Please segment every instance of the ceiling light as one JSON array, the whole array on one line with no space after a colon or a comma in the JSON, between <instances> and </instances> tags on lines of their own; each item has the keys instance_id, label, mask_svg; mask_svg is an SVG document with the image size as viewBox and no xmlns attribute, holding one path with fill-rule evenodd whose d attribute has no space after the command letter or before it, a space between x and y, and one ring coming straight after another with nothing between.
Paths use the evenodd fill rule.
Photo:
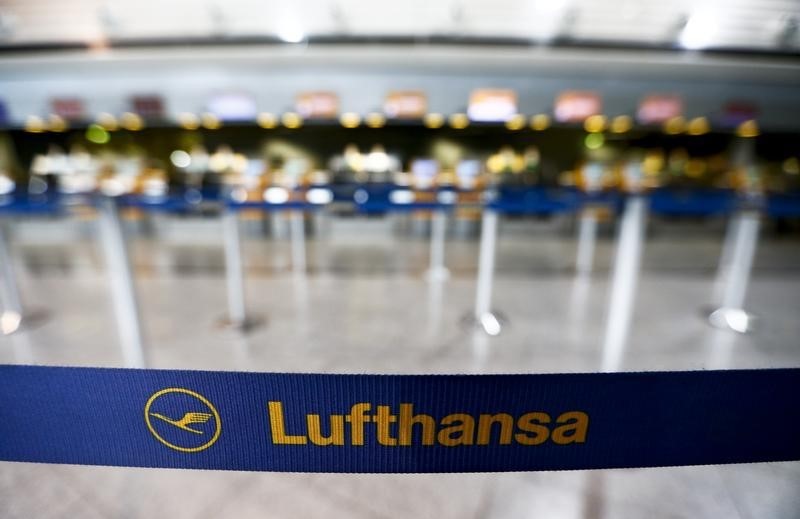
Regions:
<instances>
[{"instance_id":1,"label":"ceiling light","mask_svg":"<svg viewBox=\"0 0 800 519\"><path fill-rule=\"evenodd\" d=\"M757 137L760 133L758 125L755 120L748 120L741 123L737 128L736 133L739 137L748 138Z\"/></svg>"},{"instance_id":2,"label":"ceiling light","mask_svg":"<svg viewBox=\"0 0 800 519\"><path fill-rule=\"evenodd\" d=\"M633 125L633 121L631 117L626 115L621 115L614 118L611 123L610 128L612 133L624 133L630 131Z\"/></svg>"},{"instance_id":3,"label":"ceiling light","mask_svg":"<svg viewBox=\"0 0 800 519\"><path fill-rule=\"evenodd\" d=\"M685 119L681 116L677 116L669 119L664 123L664 131L666 134L673 135L679 134L683 132L685 128Z\"/></svg>"},{"instance_id":4,"label":"ceiling light","mask_svg":"<svg viewBox=\"0 0 800 519\"><path fill-rule=\"evenodd\" d=\"M191 163L191 156L186 151L182 150L174 150L170 155L170 160L173 165L178 168L184 168L188 167Z\"/></svg>"},{"instance_id":5,"label":"ceiling light","mask_svg":"<svg viewBox=\"0 0 800 519\"><path fill-rule=\"evenodd\" d=\"M596 114L588 117L584 122L584 127L587 132L594 133L601 132L605 129L606 125L606 117L602 115Z\"/></svg>"},{"instance_id":6,"label":"ceiling light","mask_svg":"<svg viewBox=\"0 0 800 519\"><path fill-rule=\"evenodd\" d=\"M340 115L340 123L343 127L348 128L355 128L359 126L361 121L359 114L351 112L347 112Z\"/></svg>"},{"instance_id":7,"label":"ceiling light","mask_svg":"<svg viewBox=\"0 0 800 519\"><path fill-rule=\"evenodd\" d=\"M303 121L299 114L292 112L288 112L283 115L281 119L283 124L287 128L294 129L298 128L302 125Z\"/></svg>"},{"instance_id":8,"label":"ceiling light","mask_svg":"<svg viewBox=\"0 0 800 519\"><path fill-rule=\"evenodd\" d=\"M32 115L27 117L25 125L25 131L32 133L39 133L44 132L46 128L43 120L41 117Z\"/></svg>"},{"instance_id":9,"label":"ceiling light","mask_svg":"<svg viewBox=\"0 0 800 519\"><path fill-rule=\"evenodd\" d=\"M292 24L282 24L277 32L277 36L283 41L287 43L299 43L303 41L306 36L304 32L297 26Z\"/></svg>"},{"instance_id":10,"label":"ceiling light","mask_svg":"<svg viewBox=\"0 0 800 519\"><path fill-rule=\"evenodd\" d=\"M531 119L530 125L532 129L538 131L542 131L548 128L550 124L550 116L546 114L536 114Z\"/></svg>"},{"instance_id":11,"label":"ceiling light","mask_svg":"<svg viewBox=\"0 0 800 519\"><path fill-rule=\"evenodd\" d=\"M142 129L144 125L143 122L142 117L135 113L129 112L124 112L120 117L120 125L125 129L131 131L137 131Z\"/></svg>"},{"instance_id":12,"label":"ceiling light","mask_svg":"<svg viewBox=\"0 0 800 519\"><path fill-rule=\"evenodd\" d=\"M201 114L201 123L203 127L209 130L215 130L220 128L221 124L220 120L215 114L208 112Z\"/></svg>"},{"instance_id":13,"label":"ceiling light","mask_svg":"<svg viewBox=\"0 0 800 519\"><path fill-rule=\"evenodd\" d=\"M186 130L195 130L199 128L200 122L196 114L186 112L179 114L178 119L179 124Z\"/></svg>"},{"instance_id":14,"label":"ceiling light","mask_svg":"<svg viewBox=\"0 0 800 519\"><path fill-rule=\"evenodd\" d=\"M710 126L707 117L696 117L691 120L688 124L687 128L687 132L691 135L695 136L704 135L710 131Z\"/></svg>"},{"instance_id":15,"label":"ceiling light","mask_svg":"<svg viewBox=\"0 0 800 519\"><path fill-rule=\"evenodd\" d=\"M443 125L444 121L444 116L439 113L429 113L425 115L423 120L426 127L434 129L439 128Z\"/></svg>"},{"instance_id":16,"label":"ceiling light","mask_svg":"<svg viewBox=\"0 0 800 519\"><path fill-rule=\"evenodd\" d=\"M277 124L277 119L274 114L266 112L260 112L257 117L257 122L260 127L264 129L270 129L274 128Z\"/></svg>"},{"instance_id":17,"label":"ceiling light","mask_svg":"<svg viewBox=\"0 0 800 519\"><path fill-rule=\"evenodd\" d=\"M700 13L696 13L690 16L679 36L679 42L682 47L693 50L705 48L710 46L717 31L717 26L716 17L705 11Z\"/></svg>"},{"instance_id":18,"label":"ceiling light","mask_svg":"<svg viewBox=\"0 0 800 519\"><path fill-rule=\"evenodd\" d=\"M508 120L505 124L506 128L513 131L517 131L522 129L525 125L526 120L524 116L520 114L516 114Z\"/></svg>"},{"instance_id":19,"label":"ceiling light","mask_svg":"<svg viewBox=\"0 0 800 519\"><path fill-rule=\"evenodd\" d=\"M371 128L380 128L384 126L386 122L385 115L375 112L368 114L365 119L366 124Z\"/></svg>"},{"instance_id":20,"label":"ceiling light","mask_svg":"<svg viewBox=\"0 0 800 519\"><path fill-rule=\"evenodd\" d=\"M466 114L462 113L455 113L450 116L448 120L450 126L455 129L463 129L469 126L469 119Z\"/></svg>"}]
</instances>

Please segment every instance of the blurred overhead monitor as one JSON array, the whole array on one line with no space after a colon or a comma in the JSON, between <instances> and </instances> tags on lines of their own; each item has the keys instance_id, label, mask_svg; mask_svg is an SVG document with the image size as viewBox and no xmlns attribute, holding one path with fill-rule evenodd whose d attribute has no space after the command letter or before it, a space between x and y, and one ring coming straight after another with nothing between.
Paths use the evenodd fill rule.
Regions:
<instances>
[{"instance_id":1,"label":"blurred overhead monitor","mask_svg":"<svg viewBox=\"0 0 800 519\"><path fill-rule=\"evenodd\" d=\"M554 113L555 119L559 122L581 122L591 116L601 114L602 112L602 100L599 94L593 91L582 91L573 90L561 92L555 100Z\"/></svg>"},{"instance_id":2,"label":"blurred overhead monitor","mask_svg":"<svg viewBox=\"0 0 800 519\"><path fill-rule=\"evenodd\" d=\"M476 89L470 95L467 113L470 119L474 121L489 122L504 122L508 120L518 113L516 92L510 89Z\"/></svg>"},{"instance_id":3,"label":"blurred overhead monitor","mask_svg":"<svg viewBox=\"0 0 800 519\"><path fill-rule=\"evenodd\" d=\"M721 115L718 122L723 126L732 127L737 126L745 121L757 119L759 110L756 104L751 101L743 99L733 99L728 101L723 105Z\"/></svg>"},{"instance_id":4,"label":"blurred overhead monitor","mask_svg":"<svg viewBox=\"0 0 800 519\"><path fill-rule=\"evenodd\" d=\"M305 119L333 119L337 117L339 112L339 98L336 93L328 91L315 91L313 92L302 92L296 96L295 110Z\"/></svg>"},{"instance_id":5,"label":"blurred overhead monitor","mask_svg":"<svg viewBox=\"0 0 800 519\"><path fill-rule=\"evenodd\" d=\"M132 112L145 118L154 119L159 119L164 117L164 106L163 97L156 95L135 95L130 98L130 107Z\"/></svg>"},{"instance_id":6,"label":"blurred overhead monitor","mask_svg":"<svg viewBox=\"0 0 800 519\"><path fill-rule=\"evenodd\" d=\"M640 101L637 113L637 119L641 124L650 125L661 124L673 118L681 116L683 112L683 101L680 96L669 94L652 94L646 96Z\"/></svg>"},{"instance_id":7,"label":"blurred overhead monitor","mask_svg":"<svg viewBox=\"0 0 800 519\"><path fill-rule=\"evenodd\" d=\"M250 94L239 92L223 92L215 95L208 101L208 111L223 121L240 121L255 120L257 113L256 102Z\"/></svg>"},{"instance_id":8,"label":"blurred overhead monitor","mask_svg":"<svg viewBox=\"0 0 800 519\"><path fill-rule=\"evenodd\" d=\"M384 104L384 111L387 117L398 119L419 119L424 117L427 112L428 106L426 94L422 91L414 90L408 91L392 91L387 94Z\"/></svg>"},{"instance_id":9,"label":"blurred overhead monitor","mask_svg":"<svg viewBox=\"0 0 800 519\"><path fill-rule=\"evenodd\" d=\"M75 97L57 97L51 99L51 112L56 115L62 117L63 119L75 121L85 119L85 107L83 99Z\"/></svg>"}]
</instances>

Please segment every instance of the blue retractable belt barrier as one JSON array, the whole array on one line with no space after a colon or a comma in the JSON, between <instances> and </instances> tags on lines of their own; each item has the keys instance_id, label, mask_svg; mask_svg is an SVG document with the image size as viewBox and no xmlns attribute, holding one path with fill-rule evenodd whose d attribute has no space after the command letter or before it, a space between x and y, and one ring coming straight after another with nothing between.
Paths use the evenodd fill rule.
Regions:
<instances>
[{"instance_id":1,"label":"blue retractable belt barrier","mask_svg":"<svg viewBox=\"0 0 800 519\"><path fill-rule=\"evenodd\" d=\"M21 215L31 215L35 214L48 215L58 215L63 209L56 197L48 196L42 196L2 195L0 198L0 215L14 214Z\"/></svg>"},{"instance_id":2,"label":"blue retractable belt barrier","mask_svg":"<svg viewBox=\"0 0 800 519\"><path fill-rule=\"evenodd\" d=\"M533 214L546 215L560 213L573 212L580 208L582 193L574 189L559 189L523 186L501 186L497 191L496 196L487 204L491 209L508 214Z\"/></svg>"},{"instance_id":3,"label":"blue retractable belt barrier","mask_svg":"<svg viewBox=\"0 0 800 519\"><path fill-rule=\"evenodd\" d=\"M729 214L737 209L737 192L731 189L688 189L660 188L650 193L650 211L658 214L676 216L708 216Z\"/></svg>"},{"instance_id":4,"label":"blue retractable belt barrier","mask_svg":"<svg viewBox=\"0 0 800 519\"><path fill-rule=\"evenodd\" d=\"M44 367L0 365L0 460L31 462L260 471L341 472L439 472L518 471L661 466L800 460L800 369L592 374L499 375L330 375Z\"/></svg>"}]
</instances>

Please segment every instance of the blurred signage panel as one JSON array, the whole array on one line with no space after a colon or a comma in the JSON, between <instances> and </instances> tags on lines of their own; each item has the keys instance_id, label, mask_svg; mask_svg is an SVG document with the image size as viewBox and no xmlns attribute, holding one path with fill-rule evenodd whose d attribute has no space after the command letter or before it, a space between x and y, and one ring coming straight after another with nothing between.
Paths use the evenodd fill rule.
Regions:
<instances>
[{"instance_id":1,"label":"blurred signage panel","mask_svg":"<svg viewBox=\"0 0 800 519\"><path fill-rule=\"evenodd\" d=\"M726 126L736 126L748 120L752 120L757 118L759 110L756 104L748 100L737 99L726 102L723 107L720 123Z\"/></svg>"},{"instance_id":2,"label":"blurred signage panel","mask_svg":"<svg viewBox=\"0 0 800 519\"><path fill-rule=\"evenodd\" d=\"M85 118L85 108L83 99L70 97L71 98L62 98L59 97L51 99L51 112L67 120L80 120Z\"/></svg>"},{"instance_id":3,"label":"blurred signage panel","mask_svg":"<svg viewBox=\"0 0 800 519\"><path fill-rule=\"evenodd\" d=\"M474 121L495 122L505 122L518 113L517 104L517 95L515 91L508 89L477 89L471 93L467 110L469 118Z\"/></svg>"},{"instance_id":4,"label":"blurred signage panel","mask_svg":"<svg viewBox=\"0 0 800 519\"><path fill-rule=\"evenodd\" d=\"M645 124L661 124L672 118L681 116L683 112L683 101L680 96L674 95L653 94L645 96L640 102L637 113L637 118L640 123Z\"/></svg>"},{"instance_id":5,"label":"blurred signage panel","mask_svg":"<svg viewBox=\"0 0 800 519\"><path fill-rule=\"evenodd\" d=\"M337 117L339 112L339 99L337 93L326 91L320 91L316 92L304 92L297 95L296 100L296 110L304 119L332 119Z\"/></svg>"},{"instance_id":6,"label":"blurred signage panel","mask_svg":"<svg viewBox=\"0 0 800 519\"><path fill-rule=\"evenodd\" d=\"M250 94L239 92L224 92L215 95L208 101L208 111L224 121L237 121L252 120L256 118L257 112L256 102Z\"/></svg>"},{"instance_id":7,"label":"blurred signage panel","mask_svg":"<svg viewBox=\"0 0 800 519\"><path fill-rule=\"evenodd\" d=\"M416 119L423 118L427 112L428 106L426 93L419 91L392 91L387 94L384 105L384 111L387 117L401 119Z\"/></svg>"},{"instance_id":8,"label":"blurred signage panel","mask_svg":"<svg viewBox=\"0 0 800 519\"><path fill-rule=\"evenodd\" d=\"M600 96L597 92L589 91L564 91L558 95L555 102L554 111L555 119L560 122L581 122L590 116L602 113L602 100Z\"/></svg>"},{"instance_id":9,"label":"blurred signage panel","mask_svg":"<svg viewBox=\"0 0 800 519\"><path fill-rule=\"evenodd\" d=\"M159 119L164 117L164 106L163 97L156 95L135 95L131 97L130 102L131 111L145 118Z\"/></svg>"}]
</instances>

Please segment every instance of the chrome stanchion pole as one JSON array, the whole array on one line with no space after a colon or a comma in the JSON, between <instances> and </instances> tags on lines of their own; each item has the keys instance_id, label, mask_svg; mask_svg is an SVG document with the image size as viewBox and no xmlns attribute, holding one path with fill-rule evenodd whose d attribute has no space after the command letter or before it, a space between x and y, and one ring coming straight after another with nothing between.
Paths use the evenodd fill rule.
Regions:
<instances>
[{"instance_id":1,"label":"chrome stanchion pole","mask_svg":"<svg viewBox=\"0 0 800 519\"><path fill-rule=\"evenodd\" d=\"M445 265L445 246L447 222L447 212L443 209L436 209L432 215L430 249L430 263L428 273L428 279L431 281L441 281L449 278L449 272Z\"/></svg>"},{"instance_id":2,"label":"chrome stanchion pole","mask_svg":"<svg viewBox=\"0 0 800 519\"><path fill-rule=\"evenodd\" d=\"M709 316L709 321L714 327L729 329L743 334L752 328L752 316L743 309L757 243L760 224L759 214L755 211L745 211L736 216L736 220L732 223L734 231L730 262L726 269L724 285L722 292L721 306L712 312Z\"/></svg>"},{"instance_id":3,"label":"chrome stanchion pole","mask_svg":"<svg viewBox=\"0 0 800 519\"><path fill-rule=\"evenodd\" d=\"M110 282L113 305L118 325L120 340L125 366L141 368L146 365L140 319L131 267L122 228L117 202L112 198L106 197L101 199L99 207L99 229Z\"/></svg>"},{"instance_id":4,"label":"chrome stanchion pole","mask_svg":"<svg viewBox=\"0 0 800 519\"><path fill-rule=\"evenodd\" d=\"M496 240L498 221L497 212L486 207L483 212L480 246L477 285L475 306L473 316L474 322L486 333L490 335L497 335L501 332L502 326L499 318L491 310L491 305L494 271Z\"/></svg>"},{"instance_id":5,"label":"chrome stanchion pole","mask_svg":"<svg viewBox=\"0 0 800 519\"><path fill-rule=\"evenodd\" d=\"M594 209L589 208L582 211L580 216L578 242L576 257L576 271L580 274L584 275L588 274L592 271L595 248L597 229L597 216Z\"/></svg>"},{"instance_id":6,"label":"chrome stanchion pole","mask_svg":"<svg viewBox=\"0 0 800 519\"><path fill-rule=\"evenodd\" d=\"M305 226L303 210L293 210L291 213L291 252L293 272L297 275L305 275L306 270Z\"/></svg>"},{"instance_id":7,"label":"chrome stanchion pole","mask_svg":"<svg viewBox=\"0 0 800 519\"><path fill-rule=\"evenodd\" d=\"M757 212L746 212L740 215L733 255L730 267L729 279L723 294L723 306L729 308L743 308L747 287L751 272L753 259L755 254L756 246L760 223L759 216Z\"/></svg>"},{"instance_id":8,"label":"chrome stanchion pole","mask_svg":"<svg viewBox=\"0 0 800 519\"><path fill-rule=\"evenodd\" d=\"M724 297L725 287L730 275L730 269L733 257L740 219L735 215L728 223L718 266L712 290L711 305L712 303L712 310L718 308L714 305L720 305Z\"/></svg>"},{"instance_id":9,"label":"chrome stanchion pole","mask_svg":"<svg viewBox=\"0 0 800 519\"><path fill-rule=\"evenodd\" d=\"M642 245L646 216L646 199L639 194L628 199L623 215L619 233L613 269L609 311L603 346L602 372L616 371L619 369L626 345L633 309L637 280L641 261Z\"/></svg>"},{"instance_id":10,"label":"chrome stanchion pole","mask_svg":"<svg viewBox=\"0 0 800 519\"><path fill-rule=\"evenodd\" d=\"M730 222L715 285L714 304L721 305L709 314L708 321L714 327L745 333L752 329L753 317L744 310L744 303L757 243L760 223L759 213L753 205L761 200L757 184L747 185L745 191L748 206L738 212ZM755 141L750 138L739 138L733 144L731 160L735 167L750 172L744 177L751 180L758 178L755 160Z\"/></svg>"},{"instance_id":11,"label":"chrome stanchion pole","mask_svg":"<svg viewBox=\"0 0 800 519\"><path fill-rule=\"evenodd\" d=\"M0 264L2 279L2 291L0 294L0 299L2 314L0 314L0 331L4 335L8 335L18 330L22 324L23 314L23 309L13 261L10 250L7 230L4 223L0 221Z\"/></svg>"},{"instance_id":12,"label":"chrome stanchion pole","mask_svg":"<svg viewBox=\"0 0 800 519\"><path fill-rule=\"evenodd\" d=\"M228 207L223 213L222 218L223 230L227 297L228 303L228 317L222 321L228 326L242 329L246 328L247 323L243 267L238 212Z\"/></svg>"}]
</instances>

